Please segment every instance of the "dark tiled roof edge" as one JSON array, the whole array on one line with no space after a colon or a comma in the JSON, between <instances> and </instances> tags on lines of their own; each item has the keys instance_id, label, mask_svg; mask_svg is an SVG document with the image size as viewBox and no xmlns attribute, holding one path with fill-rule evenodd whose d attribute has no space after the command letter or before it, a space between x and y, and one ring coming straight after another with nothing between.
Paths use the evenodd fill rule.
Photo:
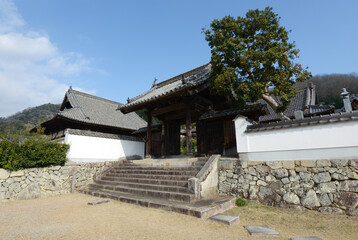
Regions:
<instances>
[{"instance_id":1,"label":"dark tiled roof edge","mask_svg":"<svg viewBox=\"0 0 358 240\"><path fill-rule=\"evenodd\" d=\"M135 135L141 133L145 133L147 131L147 127L143 127L139 129L133 132L132 131L132 135ZM163 124L156 124L151 126L152 130L156 130L160 128L162 125Z\"/></svg>"},{"instance_id":2,"label":"dark tiled roof edge","mask_svg":"<svg viewBox=\"0 0 358 240\"><path fill-rule=\"evenodd\" d=\"M149 98L140 100L136 102L136 100L140 99L140 97L144 96L153 90L156 89L156 86L154 87L150 90L143 94L139 96L133 101L121 106L118 106L117 110L123 110L123 109L135 106L154 101L162 97L168 96L182 90L189 89L192 87L198 86L206 82L208 74L201 75L199 79L195 83L189 82L184 85L174 88L170 90L157 95L155 95ZM176 82L179 79L175 79Z\"/></svg>"},{"instance_id":3,"label":"dark tiled roof edge","mask_svg":"<svg viewBox=\"0 0 358 240\"><path fill-rule=\"evenodd\" d=\"M120 140L137 141L143 142L143 139L139 138L139 137L123 135L116 134L112 134L99 132L90 131L75 129L67 129L68 133L70 134L82 136L96 137L112 139Z\"/></svg>"},{"instance_id":4,"label":"dark tiled roof edge","mask_svg":"<svg viewBox=\"0 0 358 240\"><path fill-rule=\"evenodd\" d=\"M336 114L322 115L315 117L305 118L301 120L295 120L297 119L281 121L268 123L264 123L252 125L248 126L246 131L247 133L254 132L264 131L278 129L288 128L314 125L323 124L333 123L347 121L358 120L358 111L353 112Z\"/></svg>"},{"instance_id":5,"label":"dark tiled roof edge","mask_svg":"<svg viewBox=\"0 0 358 240\"><path fill-rule=\"evenodd\" d=\"M163 81L156 84L149 90L137 96L130 99L128 103L130 103L138 99L147 94L153 90L159 87L162 87L173 82L177 81L181 79L183 75L188 75L203 68L204 68L210 64L211 63L208 63L196 68L195 68L183 73L176 76Z\"/></svg>"}]
</instances>

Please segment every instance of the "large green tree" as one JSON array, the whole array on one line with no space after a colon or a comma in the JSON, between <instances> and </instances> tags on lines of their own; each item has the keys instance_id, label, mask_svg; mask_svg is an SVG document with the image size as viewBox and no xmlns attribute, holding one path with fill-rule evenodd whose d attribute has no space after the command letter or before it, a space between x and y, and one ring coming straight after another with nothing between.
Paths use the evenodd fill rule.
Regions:
<instances>
[{"instance_id":1,"label":"large green tree","mask_svg":"<svg viewBox=\"0 0 358 240\"><path fill-rule=\"evenodd\" d=\"M289 42L288 35L289 31L279 24L280 17L272 11L272 8L268 7L263 10L251 10L247 12L245 17L237 17L237 19L227 16L220 20L213 20L209 29L203 29L212 53L211 59L212 71L210 79L213 93L224 95L241 104L248 102L255 102L261 98L267 102L279 115L281 119L288 119L283 113L290 103L292 98L298 93L294 86L296 81L304 81L312 75L297 62L299 50L295 46L295 42Z\"/></svg>"}]
</instances>

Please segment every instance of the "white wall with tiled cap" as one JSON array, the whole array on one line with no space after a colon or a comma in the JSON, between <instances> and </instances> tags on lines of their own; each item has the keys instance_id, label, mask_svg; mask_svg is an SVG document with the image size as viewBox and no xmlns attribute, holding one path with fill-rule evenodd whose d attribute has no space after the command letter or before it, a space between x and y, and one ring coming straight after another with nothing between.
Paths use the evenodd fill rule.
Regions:
<instances>
[{"instance_id":1,"label":"white wall with tiled cap","mask_svg":"<svg viewBox=\"0 0 358 240\"><path fill-rule=\"evenodd\" d=\"M67 154L67 159L73 162L79 163L90 162L97 162L116 161L122 159L129 158L129 159L135 156L140 158L144 158L144 142L134 141L119 139L113 139L97 137L76 135L66 132L64 143L71 145Z\"/></svg>"},{"instance_id":2,"label":"white wall with tiled cap","mask_svg":"<svg viewBox=\"0 0 358 240\"><path fill-rule=\"evenodd\" d=\"M248 126L252 124L243 116L239 116L234 119L235 125L237 148L240 159L244 160L255 161L295 160L328 159L347 159L358 158L358 121L345 121L322 124L310 125L268 130L264 131L245 132Z\"/></svg>"}]
</instances>

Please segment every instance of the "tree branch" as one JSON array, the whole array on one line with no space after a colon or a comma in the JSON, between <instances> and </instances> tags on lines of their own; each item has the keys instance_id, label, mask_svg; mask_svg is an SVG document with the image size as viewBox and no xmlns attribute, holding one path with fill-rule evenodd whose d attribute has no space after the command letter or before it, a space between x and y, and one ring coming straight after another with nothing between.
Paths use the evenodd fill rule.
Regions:
<instances>
[{"instance_id":1,"label":"tree branch","mask_svg":"<svg viewBox=\"0 0 358 240\"><path fill-rule=\"evenodd\" d=\"M269 104L273 110L277 113L281 120L289 120L291 119L282 113L284 112L277 112L277 110L279 106L279 105L276 101L272 96L266 94L262 94L261 96L264 101L265 99L265 102Z\"/></svg>"}]
</instances>

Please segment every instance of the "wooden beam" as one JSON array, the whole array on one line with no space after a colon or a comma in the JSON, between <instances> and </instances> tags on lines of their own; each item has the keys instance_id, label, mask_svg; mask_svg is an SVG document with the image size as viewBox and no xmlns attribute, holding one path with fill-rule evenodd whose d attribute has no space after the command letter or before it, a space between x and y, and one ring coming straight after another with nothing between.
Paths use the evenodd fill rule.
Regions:
<instances>
[{"instance_id":1,"label":"wooden beam","mask_svg":"<svg viewBox=\"0 0 358 240\"><path fill-rule=\"evenodd\" d=\"M152 116L154 116L161 115L165 113L179 110L184 109L185 109L186 105L187 104L182 103L178 103L178 104L162 107L158 107L152 111Z\"/></svg>"}]
</instances>

